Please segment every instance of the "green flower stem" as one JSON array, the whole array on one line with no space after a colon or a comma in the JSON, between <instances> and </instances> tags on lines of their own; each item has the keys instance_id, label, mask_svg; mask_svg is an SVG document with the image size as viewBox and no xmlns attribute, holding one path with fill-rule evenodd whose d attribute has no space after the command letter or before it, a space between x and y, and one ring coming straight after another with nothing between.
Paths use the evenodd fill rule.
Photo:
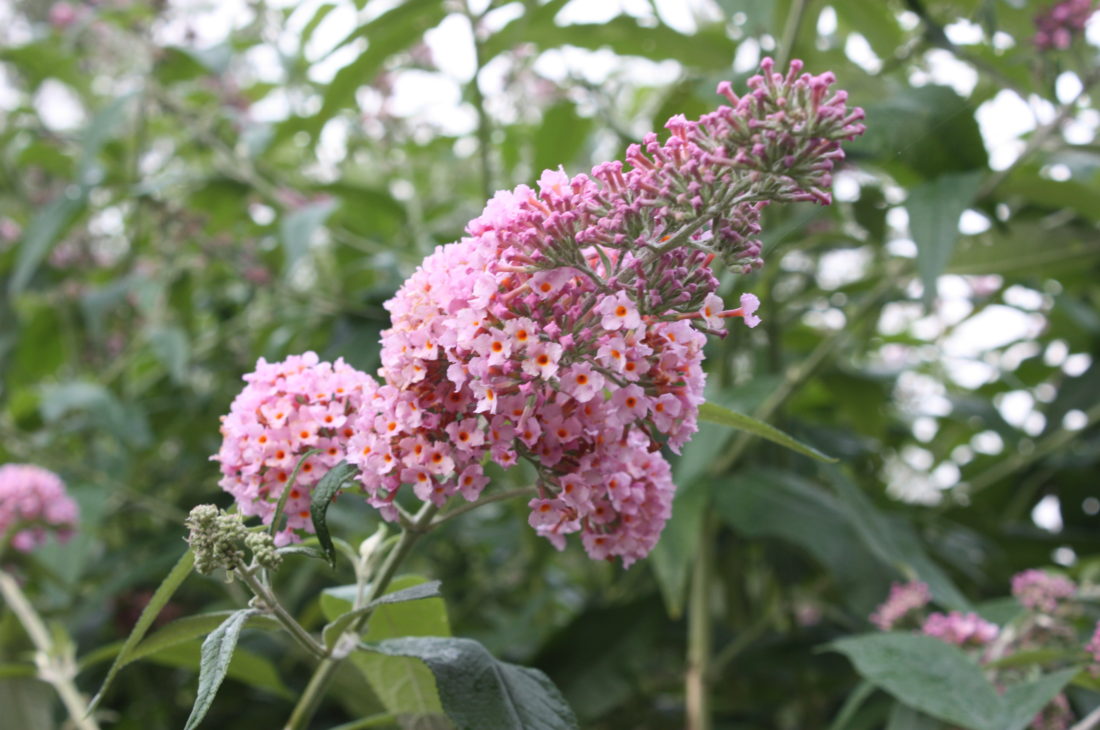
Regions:
<instances>
[{"instance_id":1,"label":"green flower stem","mask_svg":"<svg viewBox=\"0 0 1100 730\"><path fill-rule=\"evenodd\" d=\"M439 516L432 524L433 528L467 512L489 503L506 500L512 498L537 494L536 487L523 487L494 494L483 497L475 502L465 504L444 514Z\"/></svg>"},{"instance_id":2,"label":"green flower stem","mask_svg":"<svg viewBox=\"0 0 1100 730\"><path fill-rule=\"evenodd\" d=\"M484 53L482 43L478 35L481 16L474 13L467 2L462 4L462 9L470 24L475 56L476 70L469 84L470 95L478 117L477 136L483 198L489 199L493 194L493 169L491 153L492 145L492 122L485 107L485 100L479 85L479 75L484 66Z\"/></svg>"},{"instance_id":3,"label":"green flower stem","mask_svg":"<svg viewBox=\"0 0 1100 730\"><path fill-rule=\"evenodd\" d=\"M777 60L777 68L782 70L787 67L793 52L793 47L810 0L795 0L794 4L789 12L784 29Z\"/></svg>"},{"instance_id":4,"label":"green flower stem","mask_svg":"<svg viewBox=\"0 0 1100 730\"><path fill-rule=\"evenodd\" d=\"M397 543L387 556L372 584L366 596L366 604L382 595L395 575L398 568L407 557L420 537L432 527L431 522L438 509L434 504L426 503L415 516L411 526L403 530ZM305 730L320 704L337 669L345 657L332 651L327 651L308 683L285 726L285 730ZM366 613L349 626L349 633L359 633L370 615Z\"/></svg>"},{"instance_id":5,"label":"green flower stem","mask_svg":"<svg viewBox=\"0 0 1100 730\"><path fill-rule=\"evenodd\" d=\"M686 710L686 730L711 730L712 726L709 685L712 674L711 662L712 626L710 618L711 590L714 580L714 554L716 534L716 527L712 512L703 515L699 548L692 576L688 621L688 651L685 678Z\"/></svg>"},{"instance_id":6,"label":"green flower stem","mask_svg":"<svg viewBox=\"0 0 1100 730\"><path fill-rule=\"evenodd\" d=\"M75 661L61 657L42 620L22 591L17 581L5 572L0 571L0 592L19 620L37 650L38 677L53 686L60 697L74 726L80 730L99 730L99 726L90 715L87 703L72 681L76 671Z\"/></svg>"},{"instance_id":7,"label":"green flower stem","mask_svg":"<svg viewBox=\"0 0 1100 730\"><path fill-rule=\"evenodd\" d=\"M291 635L306 651L319 658L325 656L325 650L286 610L266 585L258 579L253 569L241 563L235 571L240 578L263 603L266 608L276 620L286 628Z\"/></svg>"}]
</instances>

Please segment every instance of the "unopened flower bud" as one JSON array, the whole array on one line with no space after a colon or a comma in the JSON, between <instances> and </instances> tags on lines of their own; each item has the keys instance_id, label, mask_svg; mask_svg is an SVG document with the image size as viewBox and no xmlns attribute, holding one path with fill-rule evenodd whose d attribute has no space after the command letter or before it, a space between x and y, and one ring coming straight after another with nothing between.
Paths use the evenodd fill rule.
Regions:
<instances>
[{"instance_id":1,"label":"unopened flower bud","mask_svg":"<svg viewBox=\"0 0 1100 730\"><path fill-rule=\"evenodd\" d=\"M282 557L276 550L273 538L265 530L256 532L249 532L246 536L244 541L245 545L252 554L256 562L263 567L272 570L277 569L281 563Z\"/></svg>"}]
</instances>

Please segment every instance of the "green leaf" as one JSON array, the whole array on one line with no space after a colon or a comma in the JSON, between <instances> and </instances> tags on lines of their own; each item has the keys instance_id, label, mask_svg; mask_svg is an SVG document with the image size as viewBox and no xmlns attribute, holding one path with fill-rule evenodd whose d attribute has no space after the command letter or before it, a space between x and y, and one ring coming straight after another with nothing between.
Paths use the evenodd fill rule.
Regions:
<instances>
[{"instance_id":1,"label":"green leaf","mask_svg":"<svg viewBox=\"0 0 1100 730\"><path fill-rule=\"evenodd\" d=\"M1005 730L1022 730L1027 727L1035 717L1073 678L1080 671L1081 667L1073 667L1045 675L1033 681L1011 685L1005 691L1002 698L1004 709L1002 717L996 727Z\"/></svg>"},{"instance_id":2,"label":"green leaf","mask_svg":"<svg viewBox=\"0 0 1100 730\"><path fill-rule=\"evenodd\" d=\"M280 239L284 248L284 273L289 274L300 259L307 253L315 231L322 226L336 207L337 203L336 199L327 199L308 204L289 214L283 219L280 229Z\"/></svg>"},{"instance_id":3,"label":"green leaf","mask_svg":"<svg viewBox=\"0 0 1100 730\"><path fill-rule=\"evenodd\" d=\"M190 354L190 344L186 332L179 326L170 325L151 329L148 335L149 344L153 352L164 367L174 383L182 384L186 376Z\"/></svg>"},{"instance_id":4,"label":"green leaf","mask_svg":"<svg viewBox=\"0 0 1100 730\"><path fill-rule=\"evenodd\" d=\"M924 289L924 300L927 306L936 297L936 282L952 257L959 234L959 217L970 206L982 177L980 171L960 174L948 174L918 186L910 191L906 206L909 218L909 226L913 239L917 246L917 266Z\"/></svg>"},{"instance_id":5,"label":"green leaf","mask_svg":"<svg viewBox=\"0 0 1100 730\"><path fill-rule=\"evenodd\" d=\"M837 715L829 726L828 730L846 730L865 702L876 690L875 686L863 679L849 695Z\"/></svg>"},{"instance_id":6,"label":"green leaf","mask_svg":"<svg viewBox=\"0 0 1100 730\"><path fill-rule=\"evenodd\" d=\"M48 384L41 387L40 412L47 423L56 423L66 416L79 414L88 420L85 426L98 427L108 431L123 443L134 448L143 448L151 442L152 437L148 423L142 411L132 404L124 404L109 390L101 384L89 381Z\"/></svg>"},{"instance_id":7,"label":"green leaf","mask_svg":"<svg viewBox=\"0 0 1100 730\"><path fill-rule=\"evenodd\" d=\"M343 614L324 627L323 632L324 643L328 649L332 648L338 639L356 619L373 611L377 606L432 598L441 596L439 589L442 582L433 580L389 593L368 603L365 607Z\"/></svg>"},{"instance_id":8,"label":"green leaf","mask_svg":"<svg viewBox=\"0 0 1100 730\"><path fill-rule=\"evenodd\" d=\"M216 629L235 613L231 611L218 611L180 618L168 624L144 640L130 652L125 661L126 664L141 660L164 649L208 634ZM279 630L282 626L273 618L258 614L254 614L248 618L246 625L251 628L261 628L269 630Z\"/></svg>"},{"instance_id":9,"label":"green leaf","mask_svg":"<svg viewBox=\"0 0 1100 730\"><path fill-rule=\"evenodd\" d=\"M335 569L336 551L327 527L326 516L328 507L339 491L359 470L356 466L349 464L345 461L341 461L327 472L316 485L311 495L311 519L320 545L326 559L331 567Z\"/></svg>"},{"instance_id":10,"label":"green leaf","mask_svg":"<svg viewBox=\"0 0 1100 730\"><path fill-rule=\"evenodd\" d=\"M879 57L885 59L891 58L904 43L905 35L899 24L894 8L887 2L857 2L837 2L834 7L840 22L864 36Z\"/></svg>"},{"instance_id":11,"label":"green leaf","mask_svg":"<svg viewBox=\"0 0 1100 730\"><path fill-rule=\"evenodd\" d=\"M969 602L946 573L929 557L911 524L903 517L887 513L878 509L861 489L844 478L839 476L832 481L839 500L837 503L845 513L849 525L854 528L866 547L882 562L908 578L916 578L928 584L931 594L936 602L950 609L963 611L971 609Z\"/></svg>"},{"instance_id":12,"label":"green leaf","mask_svg":"<svg viewBox=\"0 0 1100 730\"><path fill-rule=\"evenodd\" d=\"M282 527L282 519L288 497L294 486L297 477L304 463L314 455L320 453L320 449L310 449L301 456L298 461L279 497L269 528L269 534L273 537Z\"/></svg>"},{"instance_id":13,"label":"green leaf","mask_svg":"<svg viewBox=\"0 0 1100 730\"><path fill-rule=\"evenodd\" d=\"M557 169L558 165L571 163L581 150L588 136L592 123L592 119L578 116L574 105L566 100L555 104L544 111L542 123L534 137L532 147L534 152L533 169L537 174L546 169Z\"/></svg>"},{"instance_id":14,"label":"green leaf","mask_svg":"<svg viewBox=\"0 0 1100 730\"><path fill-rule=\"evenodd\" d=\"M84 192L73 189L65 192L41 209L32 219L25 232L19 248L18 257L8 285L9 295L14 298L24 290L57 240L85 205L86 199Z\"/></svg>"},{"instance_id":15,"label":"green leaf","mask_svg":"<svg viewBox=\"0 0 1100 730\"><path fill-rule=\"evenodd\" d=\"M339 110L353 102L357 90L361 85L369 84L391 56L408 48L421 39L425 32L439 24L448 13L441 0L411 0L403 3L354 30L334 47L334 51L361 38L366 38L369 46L357 58L336 73L324 92L322 107L311 123L315 133Z\"/></svg>"},{"instance_id":16,"label":"green leaf","mask_svg":"<svg viewBox=\"0 0 1100 730\"><path fill-rule=\"evenodd\" d=\"M831 643L829 647L846 655L863 677L903 702L937 718L975 730L996 730L990 724L1000 717L1002 709L1000 697L984 676L981 669L956 647L929 636L899 633L883 633L846 638Z\"/></svg>"},{"instance_id":17,"label":"green leaf","mask_svg":"<svg viewBox=\"0 0 1100 730\"><path fill-rule=\"evenodd\" d=\"M591 50L607 48L619 55L638 56L655 60L676 60L688 66L705 69L728 69L736 51L736 44L728 38L720 24L705 25L689 36L664 25L645 26L636 18L623 14L602 23L558 25L553 20L561 4L551 3L527 13L510 23L483 43L485 62L521 43L530 43L542 50L568 45Z\"/></svg>"},{"instance_id":18,"label":"green leaf","mask_svg":"<svg viewBox=\"0 0 1100 730\"><path fill-rule=\"evenodd\" d=\"M698 416L699 420L740 429L783 446L794 451L826 463L837 463L836 459L798 441L792 437L768 424L751 417L714 404L710 402L705 402L700 406Z\"/></svg>"},{"instance_id":19,"label":"green leaf","mask_svg":"<svg viewBox=\"0 0 1100 730\"><path fill-rule=\"evenodd\" d=\"M91 187L100 182L97 157L105 142L118 133L122 117L134 95L130 92L117 98L97 113L82 132L81 143L82 155L78 167L77 180L36 215L28 226L19 248L17 260L9 282L9 295L13 298L24 290L55 243L85 206Z\"/></svg>"},{"instance_id":20,"label":"green leaf","mask_svg":"<svg viewBox=\"0 0 1100 730\"><path fill-rule=\"evenodd\" d=\"M891 710L885 730L938 730L941 726L938 721L900 702L895 702Z\"/></svg>"},{"instance_id":21,"label":"green leaf","mask_svg":"<svg viewBox=\"0 0 1100 730\"><path fill-rule=\"evenodd\" d=\"M102 699L118 672L125 664L129 655L144 637L156 618L178 588L190 573L194 563L194 554L188 549L160 584L147 604L130 634L124 643L95 697L90 702L89 711L95 708Z\"/></svg>"},{"instance_id":22,"label":"green leaf","mask_svg":"<svg viewBox=\"0 0 1100 730\"><path fill-rule=\"evenodd\" d=\"M865 104L867 134L845 146L853 159L870 157L891 170L901 167L900 173L927 179L934 179L946 173L986 169L988 160L980 130L975 119L973 106L949 87L929 85L915 88L906 85L884 102Z\"/></svg>"},{"instance_id":23,"label":"green leaf","mask_svg":"<svg viewBox=\"0 0 1100 730\"><path fill-rule=\"evenodd\" d=\"M336 6L335 4L326 2L319 6L310 20L303 27L299 37L300 47L304 49L311 39L314 32L320 24Z\"/></svg>"},{"instance_id":24,"label":"green leaf","mask_svg":"<svg viewBox=\"0 0 1100 730\"><path fill-rule=\"evenodd\" d=\"M466 638L411 637L383 641L367 648L389 656L416 657L426 664L435 678L444 710L460 730L571 730L579 727L572 711L554 684L540 671L503 662L496 659L478 642Z\"/></svg>"},{"instance_id":25,"label":"green leaf","mask_svg":"<svg viewBox=\"0 0 1100 730\"><path fill-rule=\"evenodd\" d=\"M1044 178L1036 168L1025 167L1013 171L1011 175L996 188L997 197L1013 197L1022 198L1028 202L1053 211L1071 209L1082 217L1094 222L1100 219L1100 206L1095 205L1100 192L1095 185L1086 184L1074 179L1059 181Z\"/></svg>"},{"instance_id":26,"label":"green leaf","mask_svg":"<svg viewBox=\"0 0 1100 730\"><path fill-rule=\"evenodd\" d=\"M197 727L208 711L221 684L225 677L241 631L246 621L256 613L256 609L243 609L233 613L216 629L206 639L202 645L197 696L190 715L185 726L185 730L192 730Z\"/></svg>"},{"instance_id":27,"label":"green leaf","mask_svg":"<svg viewBox=\"0 0 1100 730\"><path fill-rule=\"evenodd\" d=\"M441 716L443 711L431 672L419 661L409 658L385 656L356 651L348 658L363 674L388 711L395 714L419 717ZM367 641L380 641L392 638L411 636L450 636L451 632L444 602L439 598L429 598L399 605L379 604L373 612L363 639ZM344 586L325 590L321 597L322 610L328 620L332 621L351 609L356 586ZM386 595L427 582L424 577L408 575L399 577L392 582Z\"/></svg>"},{"instance_id":28,"label":"green leaf","mask_svg":"<svg viewBox=\"0 0 1100 730\"><path fill-rule=\"evenodd\" d=\"M266 657L238 646L229 665L226 677L267 692L288 700L294 700L294 694L285 686L271 662ZM196 639L166 647L146 657L144 661L166 666L195 671L201 661L201 645Z\"/></svg>"},{"instance_id":29,"label":"green leaf","mask_svg":"<svg viewBox=\"0 0 1100 730\"><path fill-rule=\"evenodd\" d=\"M853 611L864 612L878 603L894 572L894 566L883 567L879 557L867 549L844 506L826 489L789 473L753 469L722 478L713 488L713 508L719 519L739 533L751 539L776 538L798 547L829 571L838 584L839 591Z\"/></svg>"},{"instance_id":30,"label":"green leaf","mask_svg":"<svg viewBox=\"0 0 1100 730\"><path fill-rule=\"evenodd\" d=\"M1094 229L1084 226L1061 226L1052 229L1036 223L1015 222L1007 232L992 230L979 235L966 237L961 240L946 272L960 274L999 274L1026 273L1030 275L1050 275L1055 273L1081 271L1093 265L1100 256L1100 237ZM1036 245L1036 241L1042 241L1042 245Z\"/></svg>"},{"instance_id":31,"label":"green leaf","mask_svg":"<svg viewBox=\"0 0 1100 730\"><path fill-rule=\"evenodd\" d=\"M205 75L210 71L188 48L167 46L160 49L153 71L156 78L160 83L168 85L191 80Z\"/></svg>"}]
</instances>

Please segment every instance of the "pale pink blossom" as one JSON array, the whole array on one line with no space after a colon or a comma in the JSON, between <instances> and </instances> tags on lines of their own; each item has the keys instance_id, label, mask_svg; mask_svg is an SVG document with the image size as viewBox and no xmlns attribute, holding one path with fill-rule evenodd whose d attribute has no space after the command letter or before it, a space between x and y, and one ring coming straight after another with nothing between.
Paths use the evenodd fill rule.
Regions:
<instances>
[{"instance_id":1,"label":"pale pink blossom","mask_svg":"<svg viewBox=\"0 0 1100 730\"><path fill-rule=\"evenodd\" d=\"M952 644L959 646L984 645L989 643L996 638L999 632L999 627L983 619L975 613L962 613L955 610L947 614L935 612L927 617L922 627L922 632L927 635L935 637Z\"/></svg>"},{"instance_id":2,"label":"pale pink blossom","mask_svg":"<svg viewBox=\"0 0 1100 730\"><path fill-rule=\"evenodd\" d=\"M1045 613L1053 613L1062 601L1073 596L1076 591L1076 585L1068 578L1036 569L1030 569L1017 574L1012 579L1012 593L1022 605L1029 609Z\"/></svg>"},{"instance_id":3,"label":"pale pink blossom","mask_svg":"<svg viewBox=\"0 0 1100 730\"><path fill-rule=\"evenodd\" d=\"M76 502L69 496L62 480L54 473L36 465L8 463L0 467L0 547L7 541L15 548L23 552L29 552L45 542L48 535L52 533L66 540L76 528L79 512Z\"/></svg>"},{"instance_id":4,"label":"pale pink blossom","mask_svg":"<svg viewBox=\"0 0 1100 730\"><path fill-rule=\"evenodd\" d=\"M932 600L927 583L914 581L906 583L893 583L887 600L877 608L870 618L871 622L881 630L888 631L892 629L904 618L926 606Z\"/></svg>"}]
</instances>

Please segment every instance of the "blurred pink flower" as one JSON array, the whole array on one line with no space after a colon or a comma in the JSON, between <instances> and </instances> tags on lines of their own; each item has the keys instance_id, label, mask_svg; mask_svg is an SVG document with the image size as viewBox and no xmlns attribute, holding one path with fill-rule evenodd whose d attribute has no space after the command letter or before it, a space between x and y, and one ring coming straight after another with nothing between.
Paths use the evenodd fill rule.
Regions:
<instances>
[{"instance_id":1,"label":"blurred pink flower","mask_svg":"<svg viewBox=\"0 0 1100 730\"><path fill-rule=\"evenodd\" d=\"M1074 595L1076 591L1076 584L1067 578L1036 569L1030 569L1017 574L1012 579L1012 593L1023 606L1032 610L1048 613L1052 613L1057 609L1059 602Z\"/></svg>"},{"instance_id":2,"label":"blurred pink flower","mask_svg":"<svg viewBox=\"0 0 1100 730\"><path fill-rule=\"evenodd\" d=\"M56 474L38 466L22 464L7 464L0 467L0 537L7 536L15 548L25 552L33 549L45 541L49 532L56 532L61 539L67 539L75 528L78 520L79 510L75 502L68 496L64 483Z\"/></svg>"},{"instance_id":3,"label":"blurred pink flower","mask_svg":"<svg viewBox=\"0 0 1100 730\"><path fill-rule=\"evenodd\" d=\"M906 583L893 583L887 600L878 607L870 616L870 621L881 630L888 631L894 628L903 618L927 605L932 598L927 584L922 582L914 581Z\"/></svg>"},{"instance_id":4,"label":"blurred pink flower","mask_svg":"<svg viewBox=\"0 0 1100 730\"><path fill-rule=\"evenodd\" d=\"M953 611L947 614L936 612L928 616L923 625L922 630L924 634L938 638L946 642L960 646L971 645L984 645L994 640L999 632L999 627L983 619L975 613L964 613Z\"/></svg>"}]
</instances>

